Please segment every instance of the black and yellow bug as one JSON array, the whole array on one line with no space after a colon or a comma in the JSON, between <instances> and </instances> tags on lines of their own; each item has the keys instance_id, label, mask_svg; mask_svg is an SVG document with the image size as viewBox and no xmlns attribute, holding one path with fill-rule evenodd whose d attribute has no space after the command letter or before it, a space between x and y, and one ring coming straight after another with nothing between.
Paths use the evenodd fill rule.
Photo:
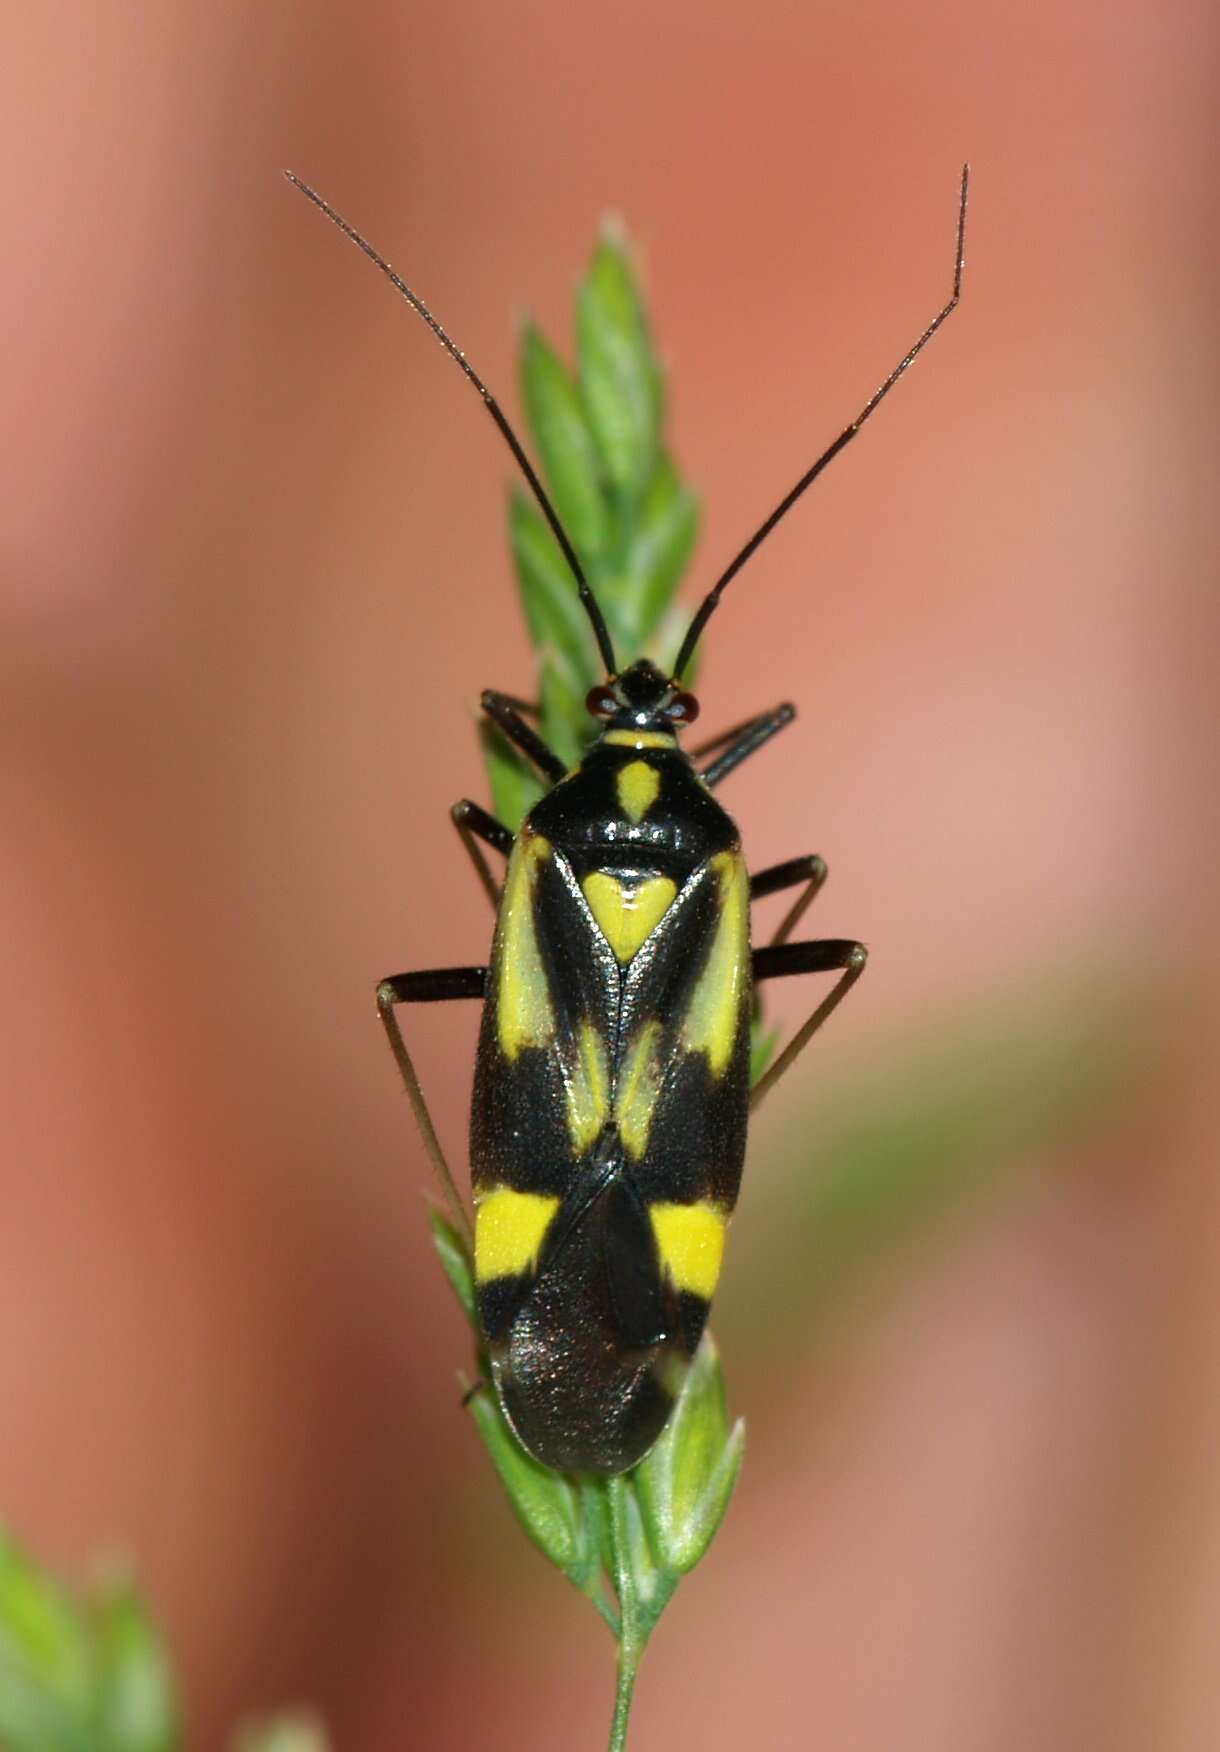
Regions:
<instances>
[{"instance_id":1,"label":"black and yellow bug","mask_svg":"<svg viewBox=\"0 0 1220 1752\"><path fill-rule=\"evenodd\" d=\"M577 765L568 771L507 695L486 691L482 709L551 784L515 834L472 801L458 803L452 816L498 909L490 965L398 974L378 985L378 1005L428 1150L448 1187L453 1184L396 1017L396 1005L465 998L483 1001L469 1138L475 1211L474 1260L478 1312L502 1409L524 1446L548 1467L607 1475L633 1467L657 1439L706 1321L742 1172L749 1114L863 972L866 950L853 940L789 941L790 934L827 875L821 858L807 855L749 876L735 824L714 796L720 782L793 719L789 704L761 714L695 752L713 757L700 767L678 740L699 709L679 682L722 592L771 529L863 424L959 302L969 169L962 171L952 296L852 422L803 475L703 598L670 671L641 658L620 671L604 618L543 486L494 398L431 313L382 258L313 190L291 179L387 275L467 374L511 449L566 558L604 660L607 678L586 700L600 731ZM840 978L752 1090L748 1081L753 988L770 977L827 971ZM766 946L751 947L750 902L789 888L800 892ZM481 844L508 857L502 888L491 875Z\"/></svg>"}]
</instances>

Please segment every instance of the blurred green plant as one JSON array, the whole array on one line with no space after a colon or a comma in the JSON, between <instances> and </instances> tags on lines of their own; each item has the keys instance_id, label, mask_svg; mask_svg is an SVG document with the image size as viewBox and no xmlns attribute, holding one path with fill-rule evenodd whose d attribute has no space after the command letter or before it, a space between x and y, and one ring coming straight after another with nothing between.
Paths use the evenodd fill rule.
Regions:
<instances>
[{"instance_id":1,"label":"blurred green plant","mask_svg":"<svg viewBox=\"0 0 1220 1752\"><path fill-rule=\"evenodd\" d=\"M739 1272L725 1286L739 1348L757 1366L780 1328L804 1334L805 1348L828 1328L824 1315L920 1246L926 1235L1014 1186L1031 1195L1063 1171L1080 1172L1089 1158L1085 1142L1102 1128L1121 1128L1159 1088L1164 1041L1171 1028L1167 998L1148 978L1119 978L1111 967L1083 960L1072 970L1058 969L1053 1004L1045 987L1006 991L1002 1004L973 1004L963 1013L942 1015L914 1042L907 1029L888 1046L878 1043L874 1061L824 1094L818 1104L816 1163L803 1161L806 1144L794 1133L783 1154L795 1169L776 1181L765 1233L748 1232L737 1237ZM773 1372L756 1368L752 1380L761 1385ZM766 1272L750 1269L765 1248Z\"/></svg>"},{"instance_id":2,"label":"blurred green plant","mask_svg":"<svg viewBox=\"0 0 1220 1752\"><path fill-rule=\"evenodd\" d=\"M320 1719L310 1712L291 1712L254 1721L239 1728L231 1744L232 1752L328 1752L329 1741Z\"/></svg>"},{"instance_id":3,"label":"blurred green plant","mask_svg":"<svg viewBox=\"0 0 1220 1752\"><path fill-rule=\"evenodd\" d=\"M529 430L550 496L603 610L616 650L631 659L647 654L666 668L678 646L686 619L673 600L698 535L699 507L664 449L664 379L624 240L616 229L606 228L577 296L575 375L531 322L523 330L520 353L521 392ZM618 1687L610 1748L624 1747L634 1684L642 1651L682 1576L705 1555L727 1507L741 1466L745 1427L728 1423L722 1374L711 1335L705 1336L658 1444L632 1472L610 1480L561 1476L540 1465L522 1449L486 1384L492 1376L475 1314L472 1267L465 1230L433 1212L433 1237L445 1272L473 1328L480 1380L468 1399L470 1411L519 1521L532 1541L594 1606L618 1640ZM604 675L592 633L559 546L532 499L514 484L508 508L509 541L538 675L538 714L543 737L565 762L574 765L591 737L585 695ZM496 814L515 831L544 788L531 767L493 725L480 729Z\"/></svg>"},{"instance_id":4,"label":"blurred green plant","mask_svg":"<svg viewBox=\"0 0 1220 1752\"><path fill-rule=\"evenodd\" d=\"M120 1570L102 1574L86 1595L77 1599L41 1570L6 1536L0 1533L0 1745L8 1752L170 1752L180 1744L180 1725L174 1685L165 1646L130 1578Z\"/></svg>"},{"instance_id":5,"label":"blurred green plant","mask_svg":"<svg viewBox=\"0 0 1220 1752\"><path fill-rule=\"evenodd\" d=\"M83 1594L71 1592L39 1566L0 1529L0 1747L5 1752L179 1752L183 1744L182 1718L170 1659L164 1639L125 1566L106 1565ZM302 1718L285 1718L238 1730L232 1752L328 1752L321 1727Z\"/></svg>"}]
</instances>

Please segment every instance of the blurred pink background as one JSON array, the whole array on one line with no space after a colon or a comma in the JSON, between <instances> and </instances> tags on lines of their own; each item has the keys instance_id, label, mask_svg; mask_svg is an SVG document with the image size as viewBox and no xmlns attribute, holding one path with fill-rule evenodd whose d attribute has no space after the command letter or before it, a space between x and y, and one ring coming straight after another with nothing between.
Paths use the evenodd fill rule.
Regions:
<instances>
[{"instance_id":1,"label":"blurred pink background","mask_svg":"<svg viewBox=\"0 0 1220 1752\"><path fill-rule=\"evenodd\" d=\"M26 8L6 43L3 469L3 1160L0 1164L0 1519L70 1575L115 1544L131 1552L176 1644L196 1748L219 1747L239 1714L283 1702L315 1703L343 1752L495 1746L541 1752L605 1744L613 1680L607 1633L516 1530L456 1396L469 1347L425 1237L426 1168L371 1007L375 979L399 968L482 959L490 920L445 819L456 796L485 794L470 722L480 687L530 688L503 533L507 456L455 371L378 278L279 177L288 165L316 184L414 280L513 409L515 309L567 338L570 294L606 211L621 212L640 253L670 380L674 450L706 504L693 594L867 395L945 296L960 159L975 170L965 305L875 422L742 576L710 631L701 689L709 726L794 697L799 723L725 790L755 865L817 848L833 868L815 929L869 941L869 976L759 1120L716 1322L733 1404L751 1428L742 1485L714 1552L672 1605L643 1668L631 1745L958 1752L1212 1747L1220 1741L1220 1390L1216 1039L1215 14L1198 0L808 5L203 5ZM476 1015L430 1013L423 1064L459 1160Z\"/></svg>"}]
</instances>

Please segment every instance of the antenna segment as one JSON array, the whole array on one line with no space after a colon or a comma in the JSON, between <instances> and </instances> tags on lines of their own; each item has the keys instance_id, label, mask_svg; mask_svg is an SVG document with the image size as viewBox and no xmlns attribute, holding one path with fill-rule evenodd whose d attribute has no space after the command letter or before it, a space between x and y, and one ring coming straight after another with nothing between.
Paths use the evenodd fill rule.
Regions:
<instances>
[{"instance_id":1,"label":"antenna segment","mask_svg":"<svg viewBox=\"0 0 1220 1752\"><path fill-rule=\"evenodd\" d=\"M964 247L970 167L967 163L962 170L951 297L853 420L803 475L737 554L707 594L696 613L686 634L673 669L674 678L681 678L708 620L718 605L724 590L778 523L826 467L854 437L956 307L960 298L964 267Z\"/></svg>"},{"instance_id":2,"label":"antenna segment","mask_svg":"<svg viewBox=\"0 0 1220 1752\"><path fill-rule=\"evenodd\" d=\"M471 364L426 305L391 266L321 195L290 171L285 171L285 177L370 259L431 330L474 387L514 457L560 547L576 583L580 599L589 618L608 675L614 675L617 667L609 630L574 549L535 470L501 408Z\"/></svg>"}]
</instances>

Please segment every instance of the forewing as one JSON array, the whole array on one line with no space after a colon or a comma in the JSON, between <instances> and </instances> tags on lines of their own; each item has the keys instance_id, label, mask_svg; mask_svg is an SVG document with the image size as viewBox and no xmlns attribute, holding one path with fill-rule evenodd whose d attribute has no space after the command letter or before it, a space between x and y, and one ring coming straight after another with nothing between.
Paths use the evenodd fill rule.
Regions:
<instances>
[{"instance_id":1,"label":"forewing","mask_svg":"<svg viewBox=\"0 0 1220 1752\"><path fill-rule=\"evenodd\" d=\"M562 1197L571 1186L573 1164L593 1146L609 1114L611 1091L611 1044L618 999L618 969L613 953L592 918L567 861L544 837L523 831L511 854L493 948L476 1068L471 1135L472 1169L476 1198L496 1186L548 1197Z\"/></svg>"},{"instance_id":2,"label":"forewing","mask_svg":"<svg viewBox=\"0 0 1220 1752\"><path fill-rule=\"evenodd\" d=\"M751 976L748 875L739 851L729 850L714 855L691 877L629 968L624 982L616 1100L620 1129L636 1183L648 1200L682 1207L706 1202L727 1216L736 1198L744 1152L747 1111Z\"/></svg>"}]
</instances>

